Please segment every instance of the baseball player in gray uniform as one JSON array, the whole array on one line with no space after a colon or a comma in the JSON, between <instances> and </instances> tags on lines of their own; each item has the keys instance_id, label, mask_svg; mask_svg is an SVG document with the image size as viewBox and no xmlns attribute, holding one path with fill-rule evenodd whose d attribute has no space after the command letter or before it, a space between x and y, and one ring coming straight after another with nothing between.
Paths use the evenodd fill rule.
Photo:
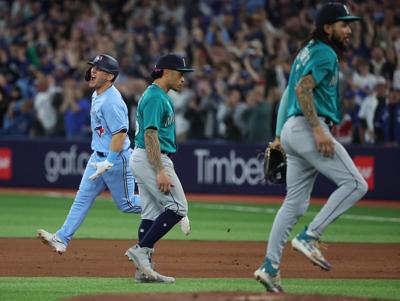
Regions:
<instances>
[{"instance_id":1,"label":"baseball player in gray uniform","mask_svg":"<svg viewBox=\"0 0 400 301\"><path fill-rule=\"evenodd\" d=\"M116 59L106 54L101 54L88 64L92 65L87 72L85 78L89 83L90 87L95 89L92 96L91 113L91 120L92 138L91 147L93 151L85 170L76 196L64 223L54 234L42 229L37 230L37 237L44 243L48 245L55 251L62 255L66 250L68 245L74 234L83 222L95 200L104 190L108 188L116 205L124 213L141 213L140 197L134 194L135 186L134 178L129 167L128 161L132 151L127 133L129 128L128 114L127 107L122 98L120 93L113 84L119 72L119 65Z\"/></svg>"},{"instance_id":2,"label":"baseball player in gray uniform","mask_svg":"<svg viewBox=\"0 0 400 301\"><path fill-rule=\"evenodd\" d=\"M277 127L283 148L287 156L287 192L286 197L274 220L268 241L267 251L262 265L255 271L254 276L270 292L282 292L279 266L284 246L293 227L309 206L310 196L317 174L321 173L333 181L338 187L331 195L326 203L308 226L291 241L292 247L303 254L314 264L325 270L330 270L331 265L324 257L320 249L320 238L329 225L365 195L368 189L367 184L359 172L346 150L332 135L330 131L331 125L340 123L341 117L338 83L339 75L339 58L348 45L351 33L349 22L361 19L350 14L346 6L340 3L327 3L316 13L316 28L307 44L299 51L292 66L287 89L283 96L281 107L287 107L287 113L281 134L279 121ZM278 144L280 139L276 139L273 143Z\"/></svg>"},{"instance_id":3,"label":"baseball player in gray uniform","mask_svg":"<svg viewBox=\"0 0 400 301\"><path fill-rule=\"evenodd\" d=\"M139 243L126 250L126 255L135 265L138 270L150 282L175 283L175 278L164 276L153 270L150 257L154 251L154 244L170 231L174 225L183 220L187 219L188 205L181 183L175 172L171 157L176 151L174 107L172 100L167 93L171 89L177 91L181 90L184 82L184 73L195 71L187 66L184 58L174 54L169 54L159 58L151 75L154 81L145 91L139 101L137 109L137 118L135 142L135 148L130 158L130 167L137 181L142 206L141 223L139 230Z\"/></svg>"}]
</instances>

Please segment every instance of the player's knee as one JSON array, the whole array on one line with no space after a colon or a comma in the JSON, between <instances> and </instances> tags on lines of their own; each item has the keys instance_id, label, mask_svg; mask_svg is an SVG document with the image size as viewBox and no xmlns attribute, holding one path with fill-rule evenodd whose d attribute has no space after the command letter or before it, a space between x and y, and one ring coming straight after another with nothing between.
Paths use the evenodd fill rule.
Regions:
<instances>
[{"instance_id":1,"label":"player's knee","mask_svg":"<svg viewBox=\"0 0 400 301\"><path fill-rule=\"evenodd\" d=\"M117 204L119 210L125 213L141 213L142 209L140 202L140 198L137 194L130 199L130 202L120 203Z\"/></svg>"},{"instance_id":2,"label":"player's knee","mask_svg":"<svg viewBox=\"0 0 400 301\"><path fill-rule=\"evenodd\" d=\"M352 180L347 182L346 185L348 185L349 189L351 189L353 196L355 196L354 198L354 202L355 202L359 200L367 193L368 189L368 185L364 178L360 175L359 176Z\"/></svg>"},{"instance_id":3,"label":"player's knee","mask_svg":"<svg viewBox=\"0 0 400 301\"><path fill-rule=\"evenodd\" d=\"M357 190L359 191L360 197L361 198L367 193L368 189L368 184L364 178L362 177L360 177L357 182Z\"/></svg>"},{"instance_id":4,"label":"player's knee","mask_svg":"<svg viewBox=\"0 0 400 301\"><path fill-rule=\"evenodd\" d=\"M188 214L188 208L186 207L182 207L178 209L177 214L183 217L187 216Z\"/></svg>"},{"instance_id":5,"label":"player's knee","mask_svg":"<svg viewBox=\"0 0 400 301\"><path fill-rule=\"evenodd\" d=\"M165 203L164 210L169 210L174 212L178 215L183 216L181 217L187 216L188 212L188 205L187 203L182 201L178 202L174 201L175 202L170 202L166 204Z\"/></svg>"},{"instance_id":6,"label":"player's knee","mask_svg":"<svg viewBox=\"0 0 400 301\"><path fill-rule=\"evenodd\" d=\"M183 216L187 216L188 212L188 207L187 205L183 205L181 204L175 207L176 208L171 207L167 208L165 208L173 211L180 216L185 217Z\"/></svg>"}]
</instances>

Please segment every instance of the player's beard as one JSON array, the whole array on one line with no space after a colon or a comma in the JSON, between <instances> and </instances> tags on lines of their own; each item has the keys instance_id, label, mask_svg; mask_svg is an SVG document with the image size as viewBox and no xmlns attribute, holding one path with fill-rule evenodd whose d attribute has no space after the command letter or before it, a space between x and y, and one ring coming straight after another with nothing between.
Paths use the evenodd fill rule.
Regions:
<instances>
[{"instance_id":1,"label":"player's beard","mask_svg":"<svg viewBox=\"0 0 400 301\"><path fill-rule=\"evenodd\" d=\"M176 92L180 92L182 89L182 84L174 83L175 84L170 84L169 89L170 89Z\"/></svg>"},{"instance_id":2,"label":"player's beard","mask_svg":"<svg viewBox=\"0 0 400 301\"><path fill-rule=\"evenodd\" d=\"M338 36L334 31L333 34L331 38L332 43L339 49L342 53L348 50L349 49L349 45L344 42L342 42Z\"/></svg>"}]
</instances>

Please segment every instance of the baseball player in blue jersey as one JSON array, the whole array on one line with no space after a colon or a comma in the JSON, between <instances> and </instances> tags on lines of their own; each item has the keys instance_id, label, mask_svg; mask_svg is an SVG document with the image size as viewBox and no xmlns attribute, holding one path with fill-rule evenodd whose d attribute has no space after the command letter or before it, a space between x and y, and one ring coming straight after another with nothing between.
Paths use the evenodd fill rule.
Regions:
<instances>
[{"instance_id":1,"label":"baseball player in blue jersey","mask_svg":"<svg viewBox=\"0 0 400 301\"><path fill-rule=\"evenodd\" d=\"M320 238L329 225L367 193L367 184L357 169L351 158L342 145L335 140L330 131L331 125L340 123L341 117L338 83L339 75L339 59L349 43L351 32L349 23L361 19L351 15L345 5L338 3L327 3L316 13L316 28L307 44L299 51L292 66L286 93L283 98L282 110L278 113L284 114L284 107L287 106L286 122L278 122L278 135L287 156L287 193L285 199L274 220L268 241L266 256L262 264L254 273L254 277L270 292L282 292L279 266L284 246L293 227L309 207L310 195L317 174L321 173L333 181L338 187L331 195L319 212L305 229L292 240L292 247L306 256L310 261L324 270L330 270L331 265L324 257L320 249ZM279 145L279 138L274 142ZM284 124L281 133L279 128Z\"/></svg>"},{"instance_id":2,"label":"baseball player in blue jersey","mask_svg":"<svg viewBox=\"0 0 400 301\"><path fill-rule=\"evenodd\" d=\"M93 151L85 170L77 194L64 223L54 234L41 229L37 230L37 237L44 243L60 254L65 252L71 239L84 220L96 197L108 188L116 205L124 213L141 213L139 196L134 195L135 185L134 178L128 166L128 161L132 151L127 133L129 128L128 114L127 107L122 98L120 93L113 84L119 72L119 65L116 59L106 54L101 54L88 64L92 65L87 72L85 78L89 83L90 87L96 89L92 95L91 112L91 120L92 138L91 147Z\"/></svg>"},{"instance_id":3,"label":"baseball player in blue jersey","mask_svg":"<svg viewBox=\"0 0 400 301\"><path fill-rule=\"evenodd\" d=\"M137 181L142 206L141 223L139 229L139 242L127 250L125 255L134 263L138 271L150 282L175 283L175 278L164 276L153 270L151 259L155 243L171 230L176 223L187 220L188 204L180 181L175 172L171 156L176 150L174 106L171 97L167 94L170 89L177 91L181 90L184 82L184 73L195 71L186 66L185 59L172 53L159 58L151 75L154 81L145 91L139 101L137 109L137 118L135 142L135 147L130 159L130 167Z\"/></svg>"}]
</instances>

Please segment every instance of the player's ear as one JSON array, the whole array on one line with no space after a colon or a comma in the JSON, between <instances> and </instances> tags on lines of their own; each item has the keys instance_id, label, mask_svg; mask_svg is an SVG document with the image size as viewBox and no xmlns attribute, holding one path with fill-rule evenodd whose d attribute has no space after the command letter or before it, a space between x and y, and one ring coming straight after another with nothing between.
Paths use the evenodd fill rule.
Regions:
<instances>
[{"instance_id":1,"label":"player's ear","mask_svg":"<svg viewBox=\"0 0 400 301\"><path fill-rule=\"evenodd\" d=\"M173 73L173 70L168 69L164 69L164 75L168 78L170 78L172 73Z\"/></svg>"},{"instance_id":2,"label":"player's ear","mask_svg":"<svg viewBox=\"0 0 400 301\"><path fill-rule=\"evenodd\" d=\"M323 25L323 29L328 36L331 37L333 30L334 23L329 23L331 24L325 24Z\"/></svg>"},{"instance_id":3,"label":"player's ear","mask_svg":"<svg viewBox=\"0 0 400 301\"><path fill-rule=\"evenodd\" d=\"M110 73L108 73L107 76L107 80L112 81L114 81L115 75Z\"/></svg>"}]
</instances>

